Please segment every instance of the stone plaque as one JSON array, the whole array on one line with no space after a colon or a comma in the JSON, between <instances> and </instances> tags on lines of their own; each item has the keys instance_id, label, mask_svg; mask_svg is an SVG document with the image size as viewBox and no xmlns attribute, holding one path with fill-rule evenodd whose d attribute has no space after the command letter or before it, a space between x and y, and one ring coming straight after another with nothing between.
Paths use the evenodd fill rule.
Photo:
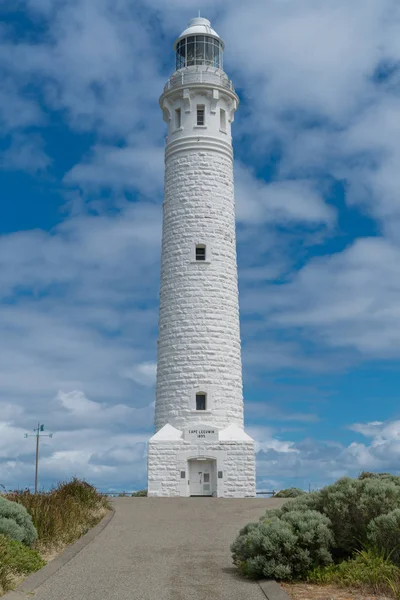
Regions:
<instances>
[{"instance_id":1,"label":"stone plaque","mask_svg":"<svg viewBox=\"0 0 400 600\"><path fill-rule=\"evenodd\" d=\"M212 426L205 426L201 425L199 426L194 426L186 428L184 438L187 441L195 442L208 441L218 441L218 429Z\"/></svg>"}]
</instances>

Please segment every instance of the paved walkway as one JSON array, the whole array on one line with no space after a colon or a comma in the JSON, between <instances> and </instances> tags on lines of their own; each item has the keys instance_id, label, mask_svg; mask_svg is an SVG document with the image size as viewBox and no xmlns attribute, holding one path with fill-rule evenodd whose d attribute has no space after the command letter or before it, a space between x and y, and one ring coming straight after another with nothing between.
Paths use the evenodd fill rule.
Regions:
<instances>
[{"instance_id":1,"label":"paved walkway","mask_svg":"<svg viewBox=\"0 0 400 600\"><path fill-rule=\"evenodd\" d=\"M257 521L267 508L279 507L283 502L278 499L159 498L118 498L112 501L116 511L115 516L103 531L78 554L36 590L33 597L37 600L266 600L257 583L244 580L239 576L233 566L229 547L241 527L250 521Z\"/></svg>"}]
</instances>

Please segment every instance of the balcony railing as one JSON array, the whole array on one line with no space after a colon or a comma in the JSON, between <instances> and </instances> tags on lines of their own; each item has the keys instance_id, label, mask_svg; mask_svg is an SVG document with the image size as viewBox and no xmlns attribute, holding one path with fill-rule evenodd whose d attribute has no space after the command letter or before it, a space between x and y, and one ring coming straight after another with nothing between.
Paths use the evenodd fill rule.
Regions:
<instances>
[{"instance_id":1,"label":"balcony railing","mask_svg":"<svg viewBox=\"0 0 400 600\"><path fill-rule=\"evenodd\" d=\"M200 69L196 70L192 69L182 69L172 75L164 88L164 92L174 88L190 84L203 84L201 83L213 84L234 91L234 87L232 83L224 72L217 70Z\"/></svg>"}]
</instances>

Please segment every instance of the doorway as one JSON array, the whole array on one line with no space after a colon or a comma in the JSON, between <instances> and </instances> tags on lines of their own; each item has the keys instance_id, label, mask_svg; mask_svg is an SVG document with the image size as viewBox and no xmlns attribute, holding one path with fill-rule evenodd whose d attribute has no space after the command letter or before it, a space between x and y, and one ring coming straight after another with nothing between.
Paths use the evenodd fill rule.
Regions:
<instances>
[{"instance_id":1,"label":"doorway","mask_svg":"<svg viewBox=\"0 0 400 600\"><path fill-rule=\"evenodd\" d=\"M214 465L215 461L211 460L197 460L189 460L189 478L190 496L213 496L214 478Z\"/></svg>"}]
</instances>

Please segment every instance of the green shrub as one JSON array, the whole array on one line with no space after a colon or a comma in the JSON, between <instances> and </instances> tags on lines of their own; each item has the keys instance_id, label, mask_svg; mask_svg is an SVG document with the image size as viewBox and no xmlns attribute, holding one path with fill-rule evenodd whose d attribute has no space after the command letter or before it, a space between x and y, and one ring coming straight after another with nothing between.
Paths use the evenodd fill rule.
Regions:
<instances>
[{"instance_id":1,"label":"green shrub","mask_svg":"<svg viewBox=\"0 0 400 600\"><path fill-rule=\"evenodd\" d=\"M388 513L378 516L369 523L367 533L368 540L371 545L383 553L393 561L396 565L400 565L400 509L396 509Z\"/></svg>"},{"instance_id":2,"label":"green shrub","mask_svg":"<svg viewBox=\"0 0 400 600\"><path fill-rule=\"evenodd\" d=\"M316 511L294 511L285 514L280 518L275 514L270 514L258 523L251 523L241 530L237 538L231 547L234 563L245 576L256 579L261 577L272 578L280 580L290 580L303 576L313 567L320 565L327 565L333 561L329 550L333 543L333 539L329 519Z\"/></svg>"},{"instance_id":3,"label":"green shrub","mask_svg":"<svg viewBox=\"0 0 400 600\"><path fill-rule=\"evenodd\" d=\"M400 476L396 476L386 472L382 473L366 472L362 472L359 477L358 479L360 480L369 479L374 479L387 480L392 482L400 486Z\"/></svg>"},{"instance_id":4,"label":"green shrub","mask_svg":"<svg viewBox=\"0 0 400 600\"><path fill-rule=\"evenodd\" d=\"M333 554L336 559L347 558L356 550L363 548L368 543L367 528L369 523L376 518L400 507L400 486L389 478L367 478L361 479L342 478L332 485L328 486L317 492L313 492L289 501L278 512L278 517L292 511L316 510L329 518L334 536Z\"/></svg>"},{"instance_id":5,"label":"green shrub","mask_svg":"<svg viewBox=\"0 0 400 600\"><path fill-rule=\"evenodd\" d=\"M25 507L9 500L4 497L0 497L0 534L4 534L9 536L12 539L22 542L30 547L36 540L37 538L37 532L32 521L32 517L28 513Z\"/></svg>"},{"instance_id":6,"label":"green shrub","mask_svg":"<svg viewBox=\"0 0 400 600\"><path fill-rule=\"evenodd\" d=\"M301 489L292 487L292 488L285 489L278 492L274 497L279 498L294 498L302 495L306 493L302 490Z\"/></svg>"},{"instance_id":7,"label":"green shrub","mask_svg":"<svg viewBox=\"0 0 400 600\"><path fill-rule=\"evenodd\" d=\"M383 557L392 556L394 561L400 565L400 478L386 474L364 474L357 479L343 478L319 491L301 495L288 501L279 509L267 510L258 523L250 523L239 532L239 536L231 547L234 562L243 574L249 577L270 577L290 580L297 577L303 577L307 570L329 564L333 559L337 563L351 557L355 551L374 546ZM359 569L366 555L361 555L356 564ZM325 574L336 573L336 567L324 570Z\"/></svg>"},{"instance_id":8,"label":"green shrub","mask_svg":"<svg viewBox=\"0 0 400 600\"><path fill-rule=\"evenodd\" d=\"M41 568L46 564L37 551L29 548L20 542L14 541L5 536L0 534L0 590L4 592L8 591L12 586L13 576L17 575L33 573Z\"/></svg>"},{"instance_id":9,"label":"green shrub","mask_svg":"<svg viewBox=\"0 0 400 600\"><path fill-rule=\"evenodd\" d=\"M384 594L393 591L399 586L400 576L400 569L391 562L382 552L378 552L370 549L357 552L350 560L344 561L336 565L332 565L325 567L318 567L309 572L307 579L308 582L322 585L334 583L343 586L354 588L367 587L376 594Z\"/></svg>"},{"instance_id":10,"label":"green shrub","mask_svg":"<svg viewBox=\"0 0 400 600\"><path fill-rule=\"evenodd\" d=\"M10 540L8 548L8 563L13 571L19 574L29 574L37 571L47 564L41 557L38 551L28 547L19 542Z\"/></svg>"},{"instance_id":11,"label":"green shrub","mask_svg":"<svg viewBox=\"0 0 400 600\"><path fill-rule=\"evenodd\" d=\"M11 540L15 540L21 542L25 539L25 533L24 528L19 525L12 519L0 517L0 534L4 535L11 539Z\"/></svg>"},{"instance_id":12,"label":"green shrub","mask_svg":"<svg viewBox=\"0 0 400 600\"><path fill-rule=\"evenodd\" d=\"M135 492L132 493L132 497L147 497L148 492L146 488L145 490L142 490Z\"/></svg>"},{"instance_id":13,"label":"green shrub","mask_svg":"<svg viewBox=\"0 0 400 600\"><path fill-rule=\"evenodd\" d=\"M13 574L7 562L9 541L10 542L9 538L4 535L0 535L0 592L4 592L8 591L11 587Z\"/></svg>"}]
</instances>

